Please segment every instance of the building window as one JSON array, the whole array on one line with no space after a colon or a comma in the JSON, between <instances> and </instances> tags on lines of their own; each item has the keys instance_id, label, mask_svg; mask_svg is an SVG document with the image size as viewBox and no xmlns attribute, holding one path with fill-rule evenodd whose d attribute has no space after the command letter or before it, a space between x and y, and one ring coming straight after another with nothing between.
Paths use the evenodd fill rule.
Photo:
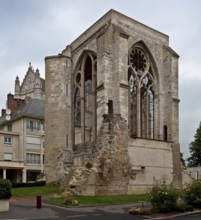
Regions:
<instances>
[{"instance_id":1,"label":"building window","mask_svg":"<svg viewBox=\"0 0 201 220\"><path fill-rule=\"evenodd\" d=\"M27 129L28 129L33 132L35 130L40 130L41 129L41 125L40 121L27 120Z\"/></svg>"},{"instance_id":2,"label":"building window","mask_svg":"<svg viewBox=\"0 0 201 220\"><path fill-rule=\"evenodd\" d=\"M26 139L26 143L27 149L29 149L40 150L41 148L41 142L40 138L32 137L27 137Z\"/></svg>"},{"instance_id":3,"label":"building window","mask_svg":"<svg viewBox=\"0 0 201 220\"><path fill-rule=\"evenodd\" d=\"M12 157L13 157L12 153L4 153L4 160L7 161L12 161Z\"/></svg>"},{"instance_id":4,"label":"building window","mask_svg":"<svg viewBox=\"0 0 201 220\"><path fill-rule=\"evenodd\" d=\"M11 145L12 143L12 137L10 136L4 136L4 144Z\"/></svg>"},{"instance_id":5,"label":"building window","mask_svg":"<svg viewBox=\"0 0 201 220\"><path fill-rule=\"evenodd\" d=\"M36 154L28 153L26 155L26 163L28 164L32 164L39 165L41 161L40 160L40 154Z\"/></svg>"},{"instance_id":6,"label":"building window","mask_svg":"<svg viewBox=\"0 0 201 220\"><path fill-rule=\"evenodd\" d=\"M74 90L73 95L74 103L73 108L74 106L74 140L75 144L83 143L85 142L94 141L96 137L96 83L96 70L97 72L96 62L97 62L95 53L90 52L85 52L78 63L77 69L76 69L74 77Z\"/></svg>"},{"instance_id":7,"label":"building window","mask_svg":"<svg viewBox=\"0 0 201 220\"><path fill-rule=\"evenodd\" d=\"M167 125L164 125L164 141L167 141L168 139L168 129Z\"/></svg>"},{"instance_id":8,"label":"building window","mask_svg":"<svg viewBox=\"0 0 201 220\"><path fill-rule=\"evenodd\" d=\"M133 48L132 47L129 57L128 81L129 87L129 100L130 98L129 106L129 110L130 114L129 118L130 136L133 137L139 137L143 138L154 139L154 84L155 82L152 67L150 60L148 56L145 52L141 46L137 46Z\"/></svg>"}]
</instances>

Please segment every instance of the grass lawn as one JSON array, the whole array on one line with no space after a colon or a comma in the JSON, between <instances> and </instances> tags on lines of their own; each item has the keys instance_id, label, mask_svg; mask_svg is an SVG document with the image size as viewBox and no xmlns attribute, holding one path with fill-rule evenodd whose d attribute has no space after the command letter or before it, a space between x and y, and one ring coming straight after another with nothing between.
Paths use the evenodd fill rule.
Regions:
<instances>
[{"instance_id":1,"label":"grass lawn","mask_svg":"<svg viewBox=\"0 0 201 220\"><path fill-rule=\"evenodd\" d=\"M146 194L142 194L144 195L130 195L112 196L76 196L76 200L77 200L80 206L92 206L103 205L122 204L126 204L141 201L147 201L149 200L149 196ZM45 201L52 204L63 205L64 205L65 198L50 198Z\"/></svg>"},{"instance_id":2,"label":"grass lawn","mask_svg":"<svg viewBox=\"0 0 201 220\"><path fill-rule=\"evenodd\" d=\"M141 201L148 201L149 197L146 193L142 195L132 195L112 196L76 196L76 198L80 206L91 206L104 205L119 204L123 204L136 202ZM28 187L13 188L12 191L12 195L15 196L24 197L28 196L45 195L58 194L60 193L59 188L58 186L52 185L48 185L44 186ZM46 199L46 202L53 204L60 205L64 205L65 198L60 197L62 198L50 198Z\"/></svg>"},{"instance_id":3,"label":"grass lawn","mask_svg":"<svg viewBox=\"0 0 201 220\"><path fill-rule=\"evenodd\" d=\"M19 196L23 197L28 196L45 195L49 195L54 193L58 193L59 195L59 187L54 185L45 185L47 186L42 186L28 187L12 188L12 195L15 196Z\"/></svg>"}]
</instances>

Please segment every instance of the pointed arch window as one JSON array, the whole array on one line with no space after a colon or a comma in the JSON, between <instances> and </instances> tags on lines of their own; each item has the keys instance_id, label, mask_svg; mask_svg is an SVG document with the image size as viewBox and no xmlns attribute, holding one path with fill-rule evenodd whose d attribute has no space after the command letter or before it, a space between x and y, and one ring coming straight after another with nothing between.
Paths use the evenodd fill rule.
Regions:
<instances>
[{"instance_id":1,"label":"pointed arch window","mask_svg":"<svg viewBox=\"0 0 201 220\"><path fill-rule=\"evenodd\" d=\"M74 111L73 109L74 117L74 143L77 144L91 141L95 140L96 136L96 99L96 55L90 52L86 52L82 57L82 58L79 62L77 69L74 76Z\"/></svg>"},{"instance_id":2,"label":"pointed arch window","mask_svg":"<svg viewBox=\"0 0 201 220\"><path fill-rule=\"evenodd\" d=\"M137 46L132 48L129 54L129 60L128 62L129 66L128 73L129 95L129 113L130 111L129 117L129 121L130 133L131 137L138 137L145 138L154 139L154 86L155 82L151 63L149 58L142 47Z\"/></svg>"}]
</instances>

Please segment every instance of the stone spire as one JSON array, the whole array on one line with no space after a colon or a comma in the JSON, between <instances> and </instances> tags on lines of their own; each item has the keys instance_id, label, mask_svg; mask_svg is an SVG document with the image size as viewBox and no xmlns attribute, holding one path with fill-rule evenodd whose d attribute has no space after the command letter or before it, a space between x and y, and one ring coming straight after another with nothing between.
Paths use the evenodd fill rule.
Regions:
<instances>
[{"instance_id":1,"label":"stone spire","mask_svg":"<svg viewBox=\"0 0 201 220\"><path fill-rule=\"evenodd\" d=\"M35 72L35 77L38 78L40 77L40 73L38 67Z\"/></svg>"},{"instance_id":2,"label":"stone spire","mask_svg":"<svg viewBox=\"0 0 201 220\"><path fill-rule=\"evenodd\" d=\"M15 96L16 96L20 95L20 81L18 75L15 80Z\"/></svg>"},{"instance_id":3,"label":"stone spire","mask_svg":"<svg viewBox=\"0 0 201 220\"><path fill-rule=\"evenodd\" d=\"M41 82L39 69L37 68L35 72L35 78L34 93L34 98L37 99L42 99L42 84Z\"/></svg>"}]
</instances>

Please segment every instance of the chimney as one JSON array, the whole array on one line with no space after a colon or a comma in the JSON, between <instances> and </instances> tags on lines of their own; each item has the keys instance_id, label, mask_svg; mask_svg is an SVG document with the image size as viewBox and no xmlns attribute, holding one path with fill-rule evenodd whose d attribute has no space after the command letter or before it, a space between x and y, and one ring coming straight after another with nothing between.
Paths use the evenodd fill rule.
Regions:
<instances>
[{"instance_id":1,"label":"chimney","mask_svg":"<svg viewBox=\"0 0 201 220\"><path fill-rule=\"evenodd\" d=\"M7 115L6 114L6 109L2 109L1 112L1 116Z\"/></svg>"},{"instance_id":2,"label":"chimney","mask_svg":"<svg viewBox=\"0 0 201 220\"><path fill-rule=\"evenodd\" d=\"M11 115L14 114L18 107L18 104L16 99L14 99L14 95L10 93L7 95L7 108L11 110Z\"/></svg>"}]
</instances>

